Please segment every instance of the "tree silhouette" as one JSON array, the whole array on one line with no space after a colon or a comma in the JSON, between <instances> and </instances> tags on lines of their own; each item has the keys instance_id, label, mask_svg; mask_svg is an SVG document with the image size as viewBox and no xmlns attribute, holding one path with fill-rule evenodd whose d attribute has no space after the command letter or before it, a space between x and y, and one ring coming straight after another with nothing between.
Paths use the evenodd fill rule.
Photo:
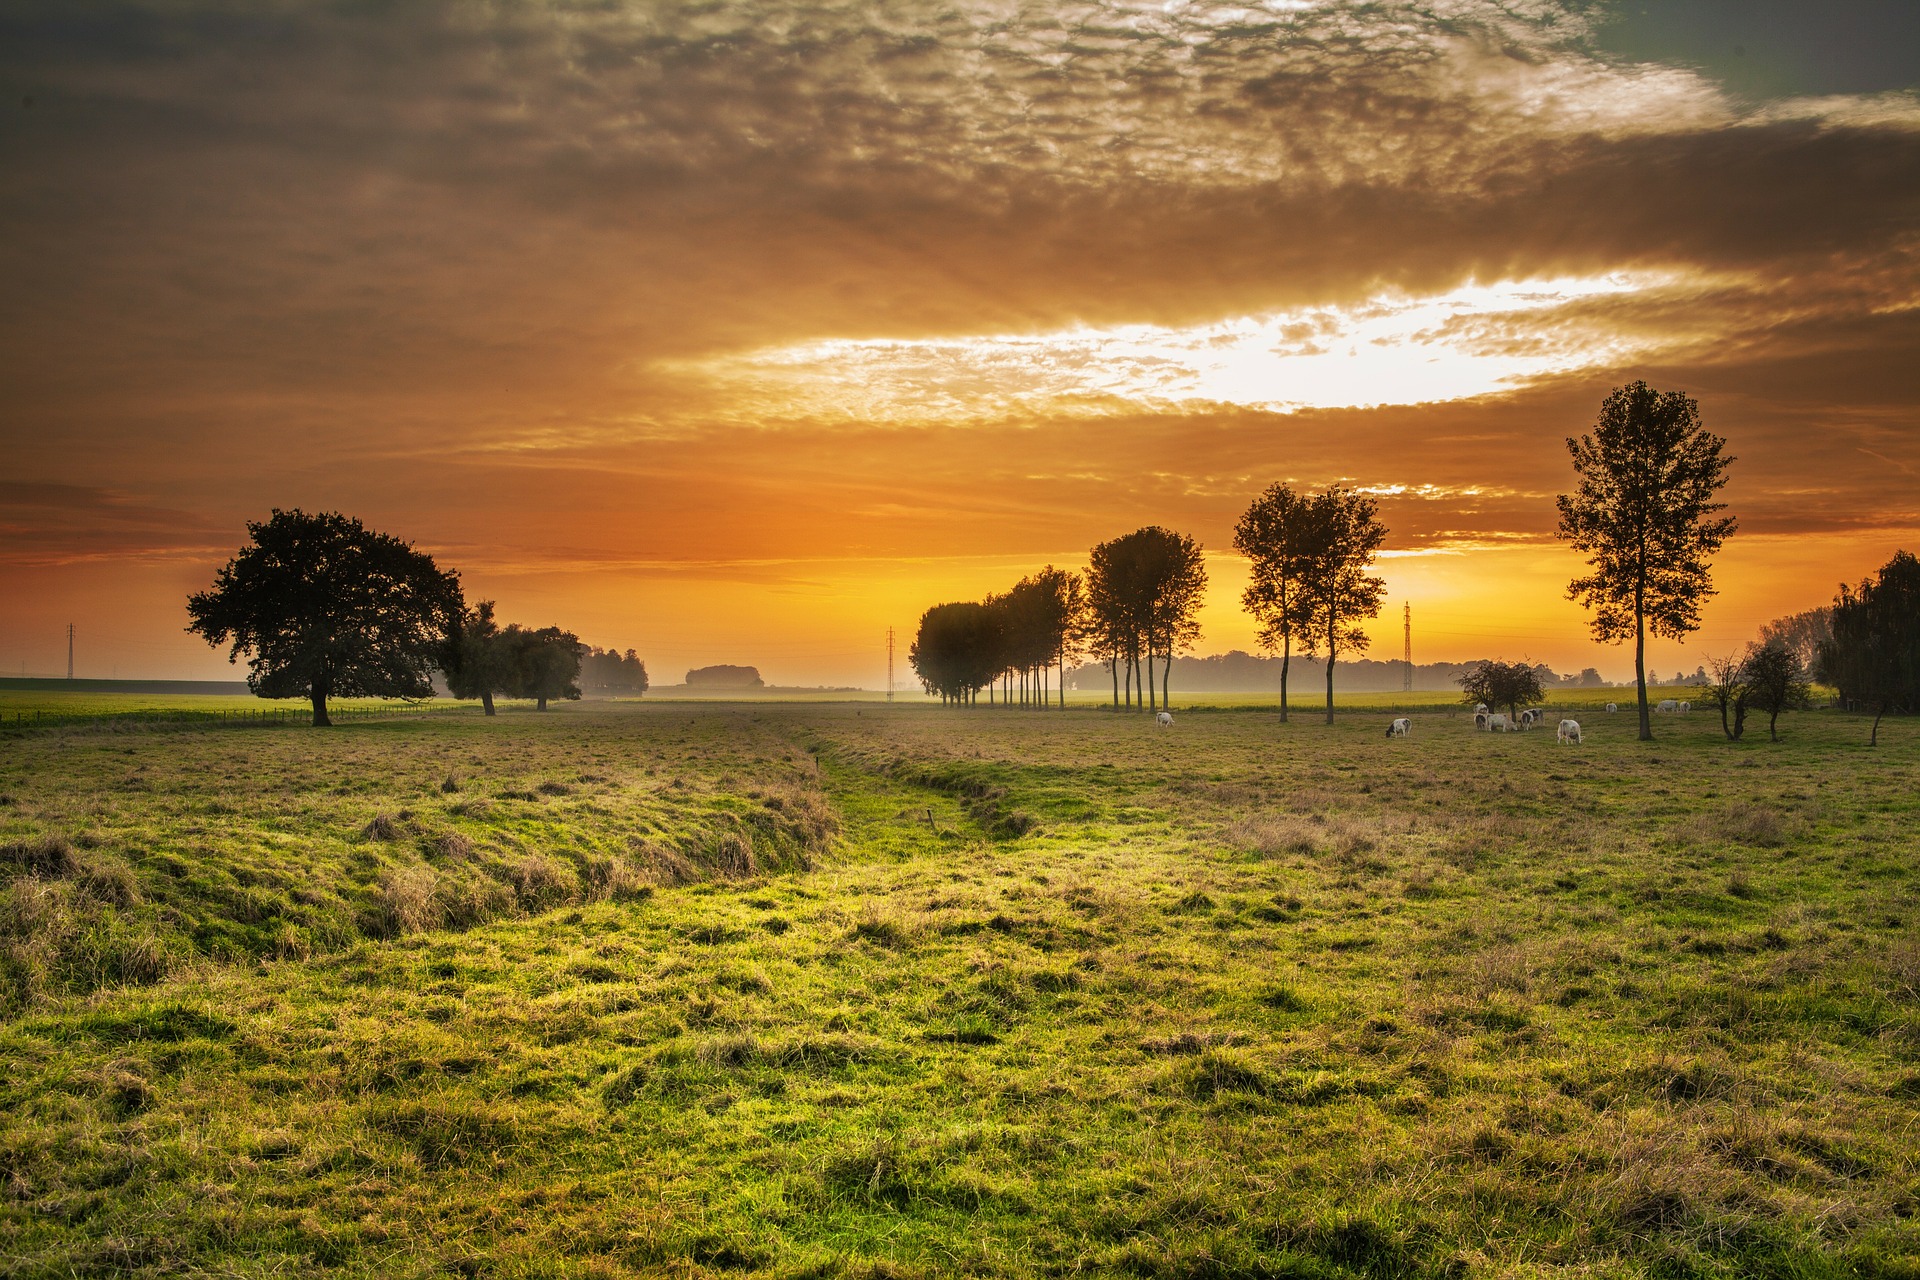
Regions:
<instances>
[{"instance_id":1,"label":"tree silhouette","mask_svg":"<svg viewBox=\"0 0 1920 1280\"><path fill-rule=\"evenodd\" d=\"M1524 661L1510 663L1497 660L1484 660L1476 664L1456 680L1463 690L1463 701L1470 705L1483 704L1490 708L1506 706L1511 721L1517 722L1519 704L1539 701L1544 696L1538 668Z\"/></svg>"},{"instance_id":2,"label":"tree silhouette","mask_svg":"<svg viewBox=\"0 0 1920 1280\"><path fill-rule=\"evenodd\" d=\"M1820 643L1831 639L1832 610L1829 605L1775 619L1761 627L1759 639L1761 645L1785 648L1794 654L1804 667L1811 669L1817 663Z\"/></svg>"},{"instance_id":3,"label":"tree silhouette","mask_svg":"<svg viewBox=\"0 0 1920 1280\"><path fill-rule=\"evenodd\" d=\"M1709 680L1702 690L1702 700L1719 711L1723 732L1730 741L1736 741L1743 735L1749 697L1747 660L1745 655L1728 655L1716 657L1709 656L1704 664Z\"/></svg>"},{"instance_id":4,"label":"tree silhouette","mask_svg":"<svg viewBox=\"0 0 1920 1280\"><path fill-rule=\"evenodd\" d=\"M1744 663L1747 700L1754 710L1767 713L1770 741L1778 741L1777 720L1781 711L1803 709L1810 701L1811 687L1806 670L1796 655L1784 646L1756 645L1750 648Z\"/></svg>"},{"instance_id":5,"label":"tree silhouette","mask_svg":"<svg viewBox=\"0 0 1920 1280\"><path fill-rule=\"evenodd\" d=\"M1920 706L1920 560L1901 550L1879 572L1877 578L1864 580L1854 589L1842 583L1832 613L1832 638L1819 646L1818 674L1823 681L1834 685L1845 702L1872 708L1875 714L1869 745L1876 745L1880 719L1890 710L1910 711Z\"/></svg>"},{"instance_id":6,"label":"tree silhouette","mask_svg":"<svg viewBox=\"0 0 1920 1280\"><path fill-rule=\"evenodd\" d=\"M1333 724L1334 667L1342 650L1364 651L1371 642L1357 620L1378 616L1385 588L1383 580L1367 573L1388 531L1376 518L1377 505L1372 497L1335 485L1305 502L1306 532L1302 547L1300 584L1304 625L1302 634L1310 657L1324 647L1326 654L1326 724Z\"/></svg>"},{"instance_id":7,"label":"tree silhouette","mask_svg":"<svg viewBox=\"0 0 1920 1280\"><path fill-rule=\"evenodd\" d=\"M1281 651L1280 686L1280 718L1283 723L1289 719L1288 680L1293 639L1308 626L1309 612L1302 581L1307 567L1310 526L1307 502L1286 485L1275 483L1262 493L1241 517L1234 534L1234 547L1248 559L1252 578L1242 597L1244 607L1259 622L1258 642L1270 652L1277 647Z\"/></svg>"},{"instance_id":8,"label":"tree silhouette","mask_svg":"<svg viewBox=\"0 0 1920 1280\"><path fill-rule=\"evenodd\" d=\"M577 681L585 648L574 634L552 626L532 630L512 625L502 629L495 643L506 653L511 675L506 692L512 696L536 700L536 711L545 712L551 699L577 700L582 696Z\"/></svg>"},{"instance_id":9,"label":"tree silhouette","mask_svg":"<svg viewBox=\"0 0 1920 1280\"><path fill-rule=\"evenodd\" d=\"M1713 594L1709 559L1737 527L1733 517L1711 518L1726 505L1712 499L1725 484L1730 459L1721 455L1726 442L1703 429L1696 402L1680 393L1658 392L1638 380L1613 391L1603 403L1593 434L1566 441L1580 483L1576 494L1558 496L1558 536L1589 557L1592 572L1569 583L1568 596L1593 612L1592 634L1604 644L1634 638L1640 740L1653 739L1644 660L1648 626L1658 636L1679 640L1698 628L1700 604Z\"/></svg>"},{"instance_id":10,"label":"tree silhouette","mask_svg":"<svg viewBox=\"0 0 1920 1280\"><path fill-rule=\"evenodd\" d=\"M252 545L241 549L219 572L212 588L189 597L190 630L215 645L230 643L230 662L249 654L249 688L261 698L309 697L315 726L329 725L328 699L353 696L431 698L431 671L443 658L465 610L457 573L439 569L430 556L341 514L273 510L268 521L247 523Z\"/></svg>"},{"instance_id":11,"label":"tree silhouette","mask_svg":"<svg viewBox=\"0 0 1920 1280\"><path fill-rule=\"evenodd\" d=\"M928 692L938 694L948 705L969 705L977 701L977 691L988 686L1003 668L1000 664L1000 620L993 609L980 602L955 602L935 605L922 614L916 636L909 649L909 662Z\"/></svg>"},{"instance_id":12,"label":"tree silhouette","mask_svg":"<svg viewBox=\"0 0 1920 1280\"><path fill-rule=\"evenodd\" d=\"M479 698L486 716L495 716L494 695L508 691L514 678L512 655L500 642L501 631L495 619L495 602L482 601L463 613L454 634L450 637L442 663L451 695L464 699Z\"/></svg>"},{"instance_id":13,"label":"tree silhouette","mask_svg":"<svg viewBox=\"0 0 1920 1280\"><path fill-rule=\"evenodd\" d=\"M1093 548L1086 580L1095 650L1124 665L1127 675L1126 705L1157 706L1166 700L1173 654L1190 647L1200 634L1196 618L1207 581L1202 550L1196 539L1156 526L1148 526ZM1164 659L1156 690L1155 661Z\"/></svg>"}]
</instances>

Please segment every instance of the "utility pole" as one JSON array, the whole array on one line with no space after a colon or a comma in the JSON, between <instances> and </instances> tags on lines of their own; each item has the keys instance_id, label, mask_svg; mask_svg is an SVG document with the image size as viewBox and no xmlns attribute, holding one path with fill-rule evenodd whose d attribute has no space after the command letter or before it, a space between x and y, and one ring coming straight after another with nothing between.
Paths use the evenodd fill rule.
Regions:
<instances>
[{"instance_id":1,"label":"utility pole","mask_svg":"<svg viewBox=\"0 0 1920 1280\"><path fill-rule=\"evenodd\" d=\"M67 629L68 648L67 679L70 681L74 679L74 658L75 624L69 622Z\"/></svg>"},{"instance_id":2,"label":"utility pole","mask_svg":"<svg viewBox=\"0 0 1920 1280\"><path fill-rule=\"evenodd\" d=\"M1405 667L1403 689L1407 692L1413 691L1413 659L1411 641L1411 613L1410 602L1403 602L1404 640L1404 659Z\"/></svg>"},{"instance_id":3,"label":"utility pole","mask_svg":"<svg viewBox=\"0 0 1920 1280\"><path fill-rule=\"evenodd\" d=\"M893 701L894 685L894 658L895 642L894 629L890 626L887 631L887 684L886 699L889 704Z\"/></svg>"}]
</instances>

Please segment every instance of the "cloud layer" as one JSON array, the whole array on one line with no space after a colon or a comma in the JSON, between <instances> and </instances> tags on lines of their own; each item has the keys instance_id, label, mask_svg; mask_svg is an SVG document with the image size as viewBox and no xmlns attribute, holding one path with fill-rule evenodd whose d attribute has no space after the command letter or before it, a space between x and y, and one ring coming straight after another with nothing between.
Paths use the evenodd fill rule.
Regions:
<instances>
[{"instance_id":1,"label":"cloud layer","mask_svg":"<svg viewBox=\"0 0 1920 1280\"><path fill-rule=\"evenodd\" d=\"M1 13L0 377L8 388L0 572L120 555L204 559L271 504L348 507L512 584L532 566L602 566L605 577L540 605L590 611L656 570L764 591L770 565L872 557L938 566L957 556L1051 558L1144 521L1183 522L1218 547L1245 497L1273 478L1382 485L1400 549L1543 543L1565 451L1612 383L1637 375L1691 392L1740 456L1739 509L1750 531L1906 538L1915 530L1915 308L1920 299L1920 101L1910 92L1758 101L1642 48L1622 57L1585 7L1550 3L586 4L55 3L26 0Z\"/></svg>"}]
</instances>

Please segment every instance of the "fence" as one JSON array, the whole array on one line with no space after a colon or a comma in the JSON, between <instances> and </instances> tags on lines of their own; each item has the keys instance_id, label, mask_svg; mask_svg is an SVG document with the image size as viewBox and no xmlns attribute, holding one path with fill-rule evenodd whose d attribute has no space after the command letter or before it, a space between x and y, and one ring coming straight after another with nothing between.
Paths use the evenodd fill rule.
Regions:
<instances>
[{"instance_id":1,"label":"fence","mask_svg":"<svg viewBox=\"0 0 1920 1280\"><path fill-rule=\"evenodd\" d=\"M0 709L0 728L58 727L63 725L110 723L143 724L230 724L245 725L310 724L312 709L305 705L297 708L212 710L154 708L117 711L95 711L51 709L19 710L10 714ZM375 707L329 707L328 716L334 722L428 714L458 714L478 711L477 707L430 706L423 704L401 704Z\"/></svg>"}]
</instances>

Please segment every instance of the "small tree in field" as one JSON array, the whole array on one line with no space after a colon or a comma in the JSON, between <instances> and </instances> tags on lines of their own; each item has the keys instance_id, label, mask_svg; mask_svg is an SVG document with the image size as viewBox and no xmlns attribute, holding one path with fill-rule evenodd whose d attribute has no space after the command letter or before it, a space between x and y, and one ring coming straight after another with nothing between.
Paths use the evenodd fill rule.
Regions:
<instances>
[{"instance_id":1,"label":"small tree in field","mask_svg":"<svg viewBox=\"0 0 1920 1280\"><path fill-rule=\"evenodd\" d=\"M261 698L309 697L315 726L329 725L328 699L351 696L426 698L432 696L431 671L440 663L465 611L457 573L440 570L430 556L339 513L309 514L275 509L267 521L247 524L253 545L240 550L219 572L212 588L189 597L190 630L214 645L231 643L230 662L249 654L249 687Z\"/></svg>"},{"instance_id":2,"label":"small tree in field","mask_svg":"<svg viewBox=\"0 0 1920 1280\"><path fill-rule=\"evenodd\" d=\"M1558 496L1558 536L1589 557L1592 573L1571 582L1567 594L1593 612L1592 631L1605 644L1634 639L1640 740L1652 740L1645 660L1646 632L1678 640L1698 628L1700 606L1712 593L1709 559L1737 527L1733 517L1714 517L1726 504L1714 501L1733 459L1721 456L1726 441L1703 430L1695 400L1678 393L1659 392L1638 381L1615 390L1604 402L1593 434L1566 440L1580 483L1576 494Z\"/></svg>"},{"instance_id":3,"label":"small tree in field","mask_svg":"<svg viewBox=\"0 0 1920 1280\"><path fill-rule=\"evenodd\" d=\"M1803 709L1810 701L1811 685L1804 667L1793 651L1781 646L1753 646L1744 662L1748 700L1755 710L1767 713L1770 740L1777 741L1777 718L1782 711Z\"/></svg>"},{"instance_id":4,"label":"small tree in field","mask_svg":"<svg viewBox=\"0 0 1920 1280\"><path fill-rule=\"evenodd\" d=\"M1358 620L1377 616L1385 590L1384 580L1367 573L1388 531L1377 519L1377 505L1372 497L1335 485L1306 502L1307 533L1303 551L1301 582L1307 652L1310 656L1324 646L1326 657L1326 724L1333 724L1334 667L1342 650L1364 651L1370 642Z\"/></svg>"},{"instance_id":5,"label":"small tree in field","mask_svg":"<svg viewBox=\"0 0 1920 1280\"><path fill-rule=\"evenodd\" d=\"M450 693L456 698L481 700L485 716L495 716L494 694L507 692L515 677L511 652L500 641L501 631L495 619L493 601L482 601L463 613L455 632L450 638L442 663Z\"/></svg>"},{"instance_id":6,"label":"small tree in field","mask_svg":"<svg viewBox=\"0 0 1920 1280\"><path fill-rule=\"evenodd\" d=\"M503 630L495 642L504 652L511 674L505 692L514 697L535 699L537 711L546 712L550 699L578 700L582 695L577 682L585 646L571 633L554 626L537 629L527 629L512 624Z\"/></svg>"},{"instance_id":7,"label":"small tree in field","mask_svg":"<svg viewBox=\"0 0 1920 1280\"><path fill-rule=\"evenodd\" d=\"M1538 669L1525 661L1511 663L1494 660L1484 660L1476 664L1456 680L1463 690L1463 701L1469 705L1485 704L1489 708L1506 706L1511 720L1517 721L1519 704L1539 701L1544 696Z\"/></svg>"},{"instance_id":8,"label":"small tree in field","mask_svg":"<svg viewBox=\"0 0 1920 1280\"><path fill-rule=\"evenodd\" d=\"M1708 658L1704 664L1709 680L1702 692L1702 700L1719 711L1723 732L1730 741L1737 741L1743 734L1749 696L1746 658L1737 654Z\"/></svg>"}]
</instances>

